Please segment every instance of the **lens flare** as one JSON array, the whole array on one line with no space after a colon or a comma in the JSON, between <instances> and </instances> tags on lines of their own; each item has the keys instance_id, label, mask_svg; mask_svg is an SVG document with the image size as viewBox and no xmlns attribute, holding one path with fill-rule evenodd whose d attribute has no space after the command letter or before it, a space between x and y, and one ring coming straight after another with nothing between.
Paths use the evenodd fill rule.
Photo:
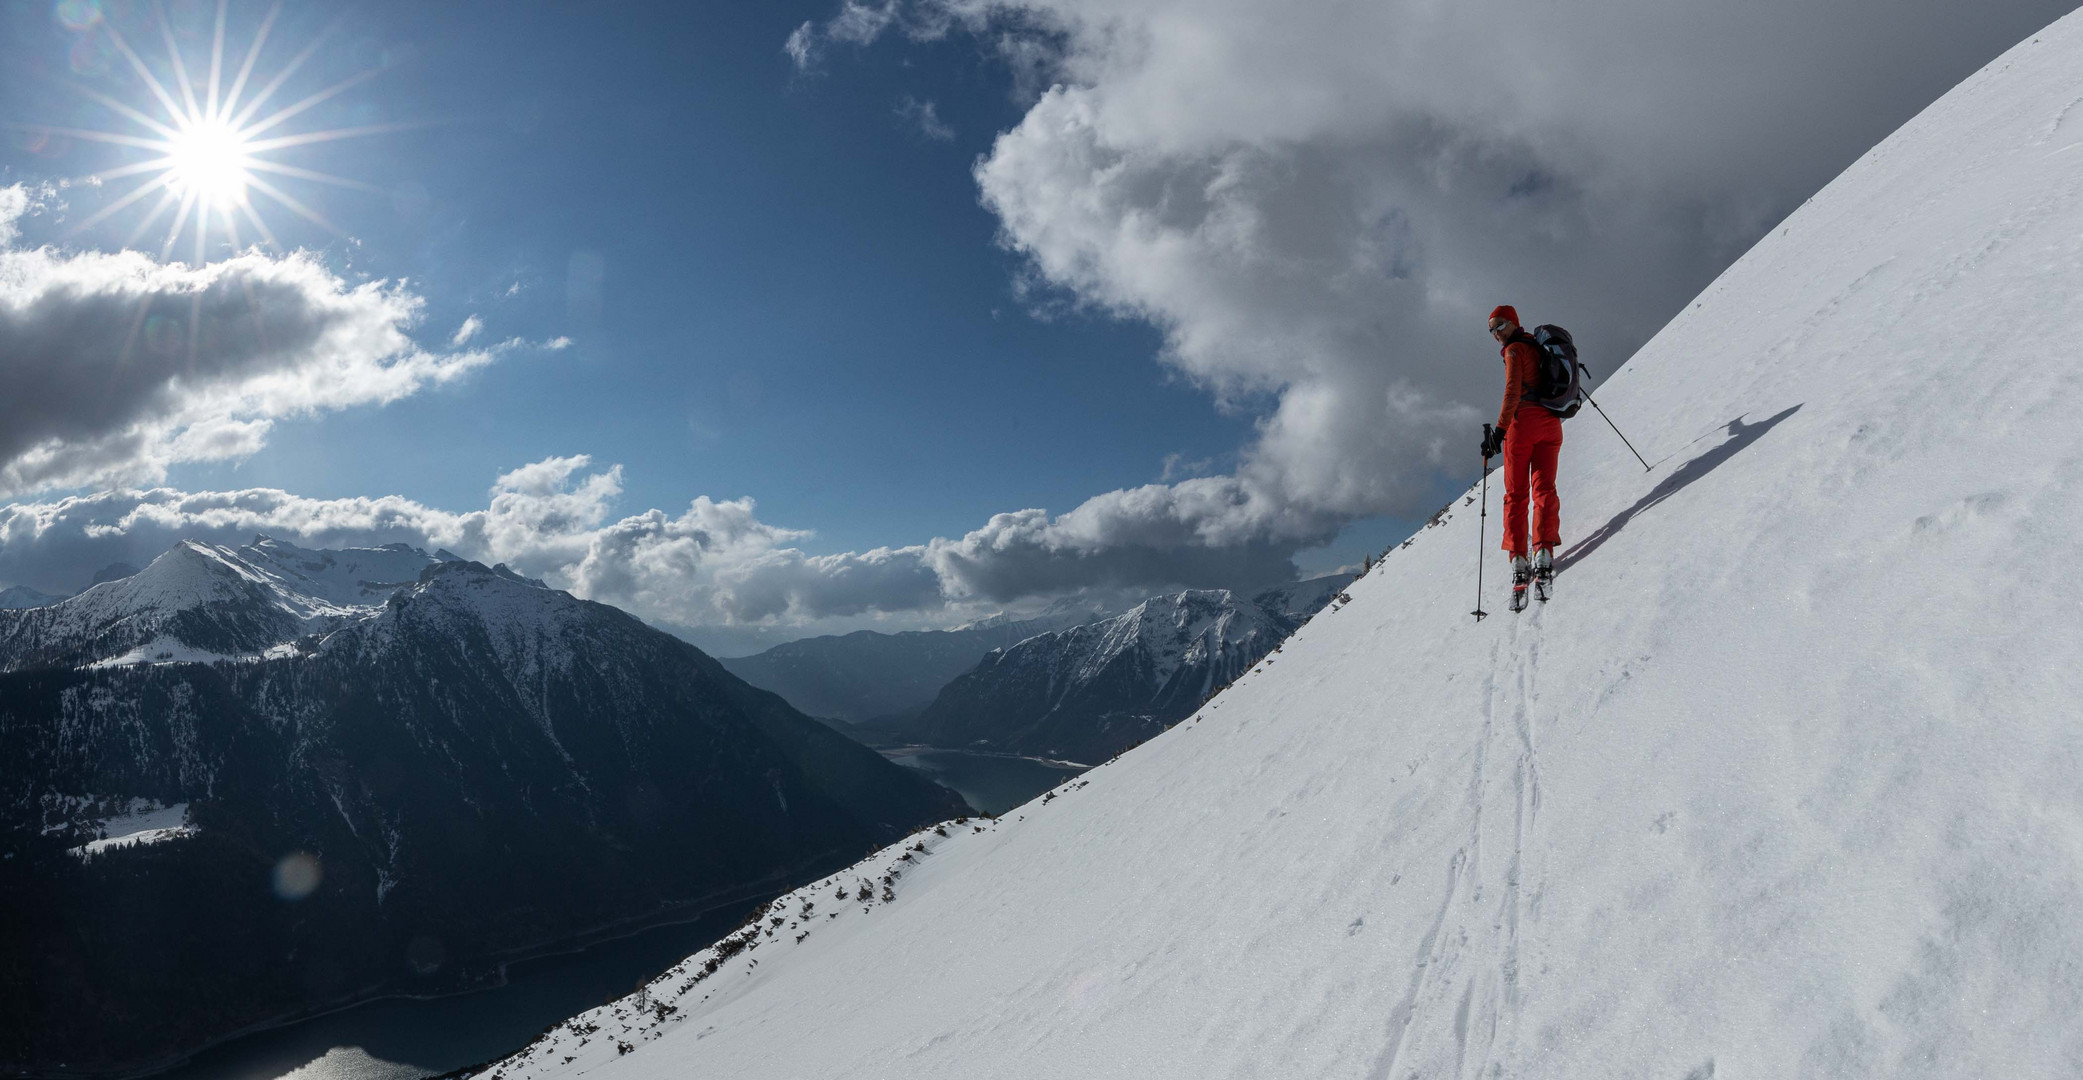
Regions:
<instances>
[{"instance_id":1,"label":"lens flare","mask_svg":"<svg viewBox=\"0 0 2083 1080\"><path fill-rule=\"evenodd\" d=\"M79 92L135 126L128 131L8 123L43 141L83 140L124 147L140 158L85 178L98 184L135 175L145 179L72 227L76 235L141 202L144 214L123 244L134 244L171 211L172 221L159 254L166 259L192 229L194 261L205 262L213 230L237 250L245 227L271 247L277 240L252 196L257 195L338 235L340 229L268 176L382 193L376 186L277 161L279 151L402 129L412 125L366 122L326 130L296 131L291 122L382 70L373 67L284 105L269 109L277 94L314 54L331 31L322 33L273 72L262 71L261 58L283 4L273 5L254 31L242 61L225 53L229 0L218 0L207 66L190 67L160 6L152 5L152 20L165 47L164 66L157 72L122 33L98 0L59 0L54 13L61 24L82 34L73 48L75 70L99 57L122 57L148 92L148 100L125 102L85 87Z\"/></svg>"},{"instance_id":2,"label":"lens flare","mask_svg":"<svg viewBox=\"0 0 2083 1080\"><path fill-rule=\"evenodd\" d=\"M307 852L292 852L277 862L271 875L273 890L278 898L287 901L296 901L304 899L317 889L323 878L322 864L317 856Z\"/></svg>"}]
</instances>

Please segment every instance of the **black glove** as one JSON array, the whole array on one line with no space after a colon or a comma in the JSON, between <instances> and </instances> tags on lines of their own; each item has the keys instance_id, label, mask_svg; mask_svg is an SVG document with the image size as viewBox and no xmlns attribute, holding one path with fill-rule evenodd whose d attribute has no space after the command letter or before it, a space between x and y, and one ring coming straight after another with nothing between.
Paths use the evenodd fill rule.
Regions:
<instances>
[{"instance_id":1,"label":"black glove","mask_svg":"<svg viewBox=\"0 0 2083 1080\"><path fill-rule=\"evenodd\" d=\"M1482 456L1487 459L1497 456L1501 453L1502 444L1504 439L1504 429L1490 428L1482 444Z\"/></svg>"}]
</instances>

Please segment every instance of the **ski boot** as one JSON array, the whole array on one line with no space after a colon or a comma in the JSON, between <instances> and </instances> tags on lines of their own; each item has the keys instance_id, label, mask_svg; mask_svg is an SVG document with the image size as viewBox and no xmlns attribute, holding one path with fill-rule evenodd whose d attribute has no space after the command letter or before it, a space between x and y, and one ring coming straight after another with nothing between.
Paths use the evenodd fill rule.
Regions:
<instances>
[{"instance_id":1,"label":"ski boot","mask_svg":"<svg viewBox=\"0 0 2083 1080\"><path fill-rule=\"evenodd\" d=\"M1535 599L1544 603L1551 599L1554 570L1554 558L1552 548L1542 547L1536 551L1531 564Z\"/></svg>"},{"instance_id":2,"label":"ski boot","mask_svg":"<svg viewBox=\"0 0 2083 1080\"><path fill-rule=\"evenodd\" d=\"M1512 558L1512 589L1509 609L1514 612L1522 611L1526 608L1528 588L1533 576L1531 566L1525 556L1517 555Z\"/></svg>"}]
</instances>

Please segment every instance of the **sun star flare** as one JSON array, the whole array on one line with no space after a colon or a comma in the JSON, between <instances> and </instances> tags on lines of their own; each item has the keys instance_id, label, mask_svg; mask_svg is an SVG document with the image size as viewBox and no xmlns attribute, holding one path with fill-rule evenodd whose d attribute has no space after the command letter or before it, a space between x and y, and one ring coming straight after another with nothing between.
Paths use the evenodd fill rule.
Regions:
<instances>
[{"instance_id":1,"label":"sun star flare","mask_svg":"<svg viewBox=\"0 0 2083 1080\"><path fill-rule=\"evenodd\" d=\"M145 158L96 172L85 179L98 185L137 175L145 178L73 226L78 234L155 195L123 243L135 244L171 212L171 223L161 246L161 258L170 257L185 234L193 234L193 261L206 262L214 229L234 250L243 247L242 228L272 247L278 242L253 197L254 193L333 233L341 231L318 211L260 174L368 191L379 190L369 184L274 160L277 151L405 128L405 124L374 124L301 132L286 129L286 124L377 72L365 70L269 112L264 110L331 32L321 33L270 76L260 77L256 69L282 6L278 1L261 20L235 73L227 71L225 48L228 0L217 4L206 79L194 78L162 10L154 4L153 19L164 42L167 80L160 77L113 23L96 18L93 32L104 33L150 94L143 108L82 86L81 93L135 126L130 132L21 123L9 126L146 152Z\"/></svg>"}]
</instances>

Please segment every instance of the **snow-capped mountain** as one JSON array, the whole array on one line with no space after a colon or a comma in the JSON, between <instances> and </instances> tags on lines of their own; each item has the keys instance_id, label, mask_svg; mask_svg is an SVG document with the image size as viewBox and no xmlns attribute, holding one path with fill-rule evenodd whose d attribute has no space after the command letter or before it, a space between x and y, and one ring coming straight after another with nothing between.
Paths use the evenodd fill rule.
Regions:
<instances>
[{"instance_id":1,"label":"snow-capped mountain","mask_svg":"<svg viewBox=\"0 0 2083 1080\"><path fill-rule=\"evenodd\" d=\"M1093 620L1105 613L1085 604L1061 603L1033 616L997 615L948 630L887 633L866 630L788 642L747 657L719 658L725 667L751 684L776 692L806 714L853 724L893 717L925 707L951 679L974 666L988 652L1038 634Z\"/></svg>"},{"instance_id":2,"label":"snow-capped mountain","mask_svg":"<svg viewBox=\"0 0 2083 1080\"><path fill-rule=\"evenodd\" d=\"M769 891L965 808L958 797L746 685L693 647L609 606L583 601L505 570L399 550L308 552L264 539L241 549L182 542L138 573L50 607L0 613L0 968L36 992L0 992L0 1071L131 1072L243 1027L392 990L453 990L492 976L499 960L610 926L647 922L734 896Z\"/></svg>"},{"instance_id":3,"label":"snow-capped mountain","mask_svg":"<svg viewBox=\"0 0 2083 1080\"><path fill-rule=\"evenodd\" d=\"M898 729L903 736L938 747L982 749L1094 763L1141 742L1193 712L1210 695L1256 664L1352 579L1341 574L1268 591L1246 602L1226 590L1191 590L1150 598L1114 618L1034 636L988 654L973 668L948 683L922 715Z\"/></svg>"},{"instance_id":4,"label":"snow-capped mountain","mask_svg":"<svg viewBox=\"0 0 2083 1080\"><path fill-rule=\"evenodd\" d=\"M993 823L929 831L777 902L744 930L624 999L579 1016L482 1074L507 1080L680 1078L1388 1078L2073 1077L2083 1073L2083 808L2083 615L2068 571L2083 524L2083 438L2070 333L2083 308L2083 12L2016 46L1904 126L1771 232L1601 386L1597 400L1655 466L1647 473L1592 413L1568 423L1560 473L1565 549L1554 602L1511 615L1493 574L1482 622L1471 617L1480 514L1475 488L1286 642L1276 662L1239 680L1184 723Z\"/></svg>"},{"instance_id":5,"label":"snow-capped mountain","mask_svg":"<svg viewBox=\"0 0 2083 1080\"><path fill-rule=\"evenodd\" d=\"M238 549L191 540L179 543L142 570L95 585L72 597L22 611L0 611L0 671L41 667L258 657L272 649L291 649L299 639L340 627L417 579L421 571L441 560L405 545L341 551L312 551L264 536Z\"/></svg>"}]
</instances>

